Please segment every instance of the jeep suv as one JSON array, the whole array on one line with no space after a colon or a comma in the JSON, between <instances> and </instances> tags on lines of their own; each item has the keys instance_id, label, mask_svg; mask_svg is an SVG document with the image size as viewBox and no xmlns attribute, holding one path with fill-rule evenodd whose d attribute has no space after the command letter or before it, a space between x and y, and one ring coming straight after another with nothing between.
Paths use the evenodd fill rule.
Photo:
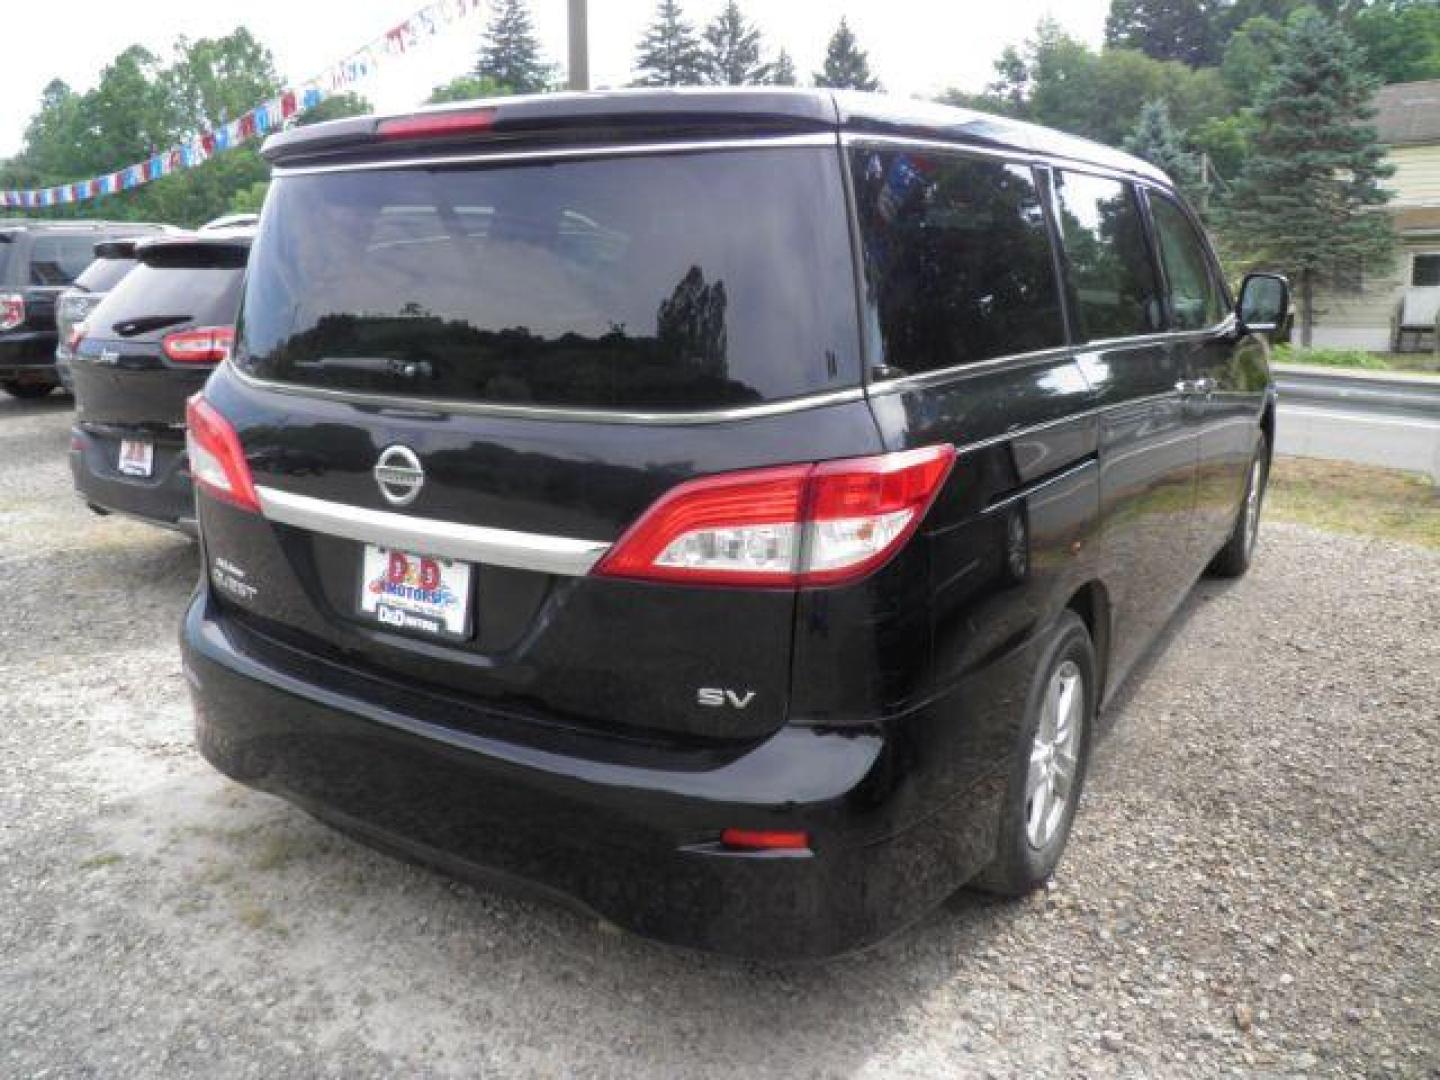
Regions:
<instances>
[{"instance_id":1,"label":"jeep suv","mask_svg":"<svg viewBox=\"0 0 1440 1080\"><path fill-rule=\"evenodd\" d=\"M20 220L0 221L0 389L17 398L44 397L61 383L55 364L58 339L56 316L56 299L93 262L96 242L157 232L166 227L143 223L96 222L45 222Z\"/></svg>"},{"instance_id":2,"label":"jeep suv","mask_svg":"<svg viewBox=\"0 0 1440 1080\"><path fill-rule=\"evenodd\" d=\"M884 937L971 880L1007 895L1035 889L1057 868L1081 790L1097 714L1203 570L1241 574L1253 553L1275 416L1266 342L1284 320L1284 280L1256 276L1235 305L1201 229L1167 177L1143 161L1086 141L965 110L827 91L633 92L506 99L391 117L346 119L273 135L264 148L275 172L249 265L234 351L188 410L204 569L181 634L201 753L234 779L282 795L355 835L460 873L522 878L647 936L734 953L772 957L834 954Z\"/></svg>"}]
</instances>

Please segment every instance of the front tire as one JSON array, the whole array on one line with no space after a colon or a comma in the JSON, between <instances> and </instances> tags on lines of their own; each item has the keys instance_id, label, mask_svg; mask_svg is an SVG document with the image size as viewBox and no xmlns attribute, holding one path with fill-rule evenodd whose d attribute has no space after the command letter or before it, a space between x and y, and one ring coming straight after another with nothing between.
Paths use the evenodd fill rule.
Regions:
<instances>
[{"instance_id":1,"label":"front tire","mask_svg":"<svg viewBox=\"0 0 1440 1080\"><path fill-rule=\"evenodd\" d=\"M1002 807L996 856L975 881L975 886L1001 895L1018 896L1031 892L1052 876L1065 849L1087 769L1098 691L1096 654L1087 628L1076 613L1066 610L1056 622L1045 643L1031 683Z\"/></svg>"},{"instance_id":2,"label":"front tire","mask_svg":"<svg viewBox=\"0 0 1440 1080\"><path fill-rule=\"evenodd\" d=\"M1250 567L1258 537L1258 532L1263 501L1268 482L1269 455L1266 437L1262 432L1258 439L1254 457L1248 471L1246 488L1231 535L1206 569L1208 574L1224 578L1237 578L1243 576Z\"/></svg>"}]
</instances>

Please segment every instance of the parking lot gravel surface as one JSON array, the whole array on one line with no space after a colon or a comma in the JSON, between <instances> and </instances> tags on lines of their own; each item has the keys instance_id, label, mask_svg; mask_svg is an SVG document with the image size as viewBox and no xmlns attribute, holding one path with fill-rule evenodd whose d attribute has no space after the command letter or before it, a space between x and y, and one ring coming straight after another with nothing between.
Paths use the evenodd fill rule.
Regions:
<instances>
[{"instance_id":1,"label":"parking lot gravel surface","mask_svg":"<svg viewBox=\"0 0 1440 1080\"><path fill-rule=\"evenodd\" d=\"M196 547L181 537L90 513L72 496L66 464L68 400L0 405L0 1076L430 1076L725 1077L1440 1076L1440 555L1401 545L1269 524L1252 575L1238 583L1202 582L1107 717L1069 853L1048 891L1011 903L963 891L922 922L870 952L824 964L771 968L647 944L565 910L462 884L365 849L278 800L230 784L195 754L174 630L197 573Z\"/></svg>"}]
</instances>

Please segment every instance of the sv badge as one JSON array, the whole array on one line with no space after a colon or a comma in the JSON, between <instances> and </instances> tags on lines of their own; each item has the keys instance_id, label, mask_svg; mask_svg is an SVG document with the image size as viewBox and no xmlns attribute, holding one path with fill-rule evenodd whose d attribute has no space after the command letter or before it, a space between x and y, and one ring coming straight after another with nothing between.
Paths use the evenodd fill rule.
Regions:
<instances>
[{"instance_id":1,"label":"sv badge","mask_svg":"<svg viewBox=\"0 0 1440 1080\"><path fill-rule=\"evenodd\" d=\"M741 693L728 689L718 688L699 688L697 692L697 704L708 707L731 707L744 710L756 696L756 691L748 690Z\"/></svg>"}]
</instances>

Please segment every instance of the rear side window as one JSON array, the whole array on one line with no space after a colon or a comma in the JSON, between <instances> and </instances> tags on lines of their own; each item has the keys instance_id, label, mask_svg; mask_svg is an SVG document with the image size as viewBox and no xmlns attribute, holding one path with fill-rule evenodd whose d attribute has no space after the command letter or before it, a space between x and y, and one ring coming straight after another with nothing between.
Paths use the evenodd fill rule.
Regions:
<instances>
[{"instance_id":1,"label":"rear side window","mask_svg":"<svg viewBox=\"0 0 1440 1080\"><path fill-rule=\"evenodd\" d=\"M33 239L30 257L30 284L37 286L66 286L72 284L94 258L93 251L96 237L91 235L40 234Z\"/></svg>"},{"instance_id":2,"label":"rear side window","mask_svg":"<svg viewBox=\"0 0 1440 1080\"><path fill-rule=\"evenodd\" d=\"M1419 287L1440 286L1440 254L1427 254L1414 255L1412 270L1412 285ZM0 259L3 259L3 249L0 249Z\"/></svg>"},{"instance_id":3,"label":"rear side window","mask_svg":"<svg viewBox=\"0 0 1440 1080\"><path fill-rule=\"evenodd\" d=\"M1174 329L1185 330L1200 329L1214 325L1224 317L1225 304L1201 239L1189 219L1177 205L1162 196L1151 195L1150 204L1167 285L1168 298Z\"/></svg>"},{"instance_id":4,"label":"rear side window","mask_svg":"<svg viewBox=\"0 0 1440 1080\"><path fill-rule=\"evenodd\" d=\"M186 322L205 325L228 325L234 323L243 281L243 268L178 266L155 267L140 263L118 283L89 319L95 337L138 337L169 329Z\"/></svg>"},{"instance_id":5,"label":"rear side window","mask_svg":"<svg viewBox=\"0 0 1440 1080\"><path fill-rule=\"evenodd\" d=\"M1053 261L1041 202L1030 168L956 155L868 149L854 151L851 159L862 238L868 299L878 318L886 366L903 373L919 373L1063 345L1065 340Z\"/></svg>"},{"instance_id":6,"label":"rear side window","mask_svg":"<svg viewBox=\"0 0 1440 1080\"><path fill-rule=\"evenodd\" d=\"M1057 171L1055 175L1062 237L1083 340L1095 340L1153 333L1164 329L1156 279L1135 194L1129 183L1081 173Z\"/></svg>"},{"instance_id":7,"label":"rear side window","mask_svg":"<svg viewBox=\"0 0 1440 1080\"><path fill-rule=\"evenodd\" d=\"M97 258L77 277L74 284L78 287L93 293L104 293L113 288L135 265L134 259Z\"/></svg>"},{"instance_id":8,"label":"rear side window","mask_svg":"<svg viewBox=\"0 0 1440 1080\"><path fill-rule=\"evenodd\" d=\"M633 156L491 167L417 167L281 177L273 184L252 258L236 364L259 377L305 385L420 397L565 407L687 409L762 402L858 383L858 340L851 259L839 163L834 149L789 148Z\"/></svg>"}]
</instances>

